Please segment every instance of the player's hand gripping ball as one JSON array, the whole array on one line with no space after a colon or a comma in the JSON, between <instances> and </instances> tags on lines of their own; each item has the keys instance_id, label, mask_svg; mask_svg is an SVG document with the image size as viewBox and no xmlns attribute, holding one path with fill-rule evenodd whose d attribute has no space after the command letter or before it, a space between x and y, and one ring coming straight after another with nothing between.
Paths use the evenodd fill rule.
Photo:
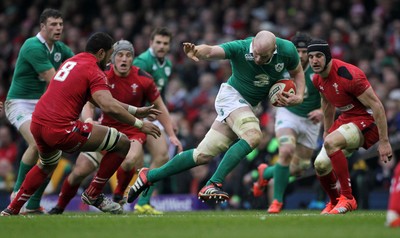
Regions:
<instances>
[{"instance_id":1,"label":"player's hand gripping ball","mask_svg":"<svg viewBox=\"0 0 400 238\"><path fill-rule=\"evenodd\" d=\"M291 94L296 94L296 88L295 84L293 80L283 79L276 82L276 83L271 86L268 96L270 101L273 106L277 106L277 95L284 91L285 92L287 92Z\"/></svg>"}]
</instances>

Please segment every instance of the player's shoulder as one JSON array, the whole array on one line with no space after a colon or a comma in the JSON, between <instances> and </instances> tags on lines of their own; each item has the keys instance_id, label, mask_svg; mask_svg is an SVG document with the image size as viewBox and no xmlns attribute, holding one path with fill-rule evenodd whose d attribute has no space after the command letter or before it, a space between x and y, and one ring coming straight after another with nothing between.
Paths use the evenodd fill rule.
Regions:
<instances>
[{"instance_id":1,"label":"player's shoulder","mask_svg":"<svg viewBox=\"0 0 400 238\"><path fill-rule=\"evenodd\" d=\"M276 37L276 39L277 51L279 55L286 55L291 56L294 54L298 54L297 51L297 50L293 43L290 41L282 38Z\"/></svg>"},{"instance_id":2,"label":"player's shoulder","mask_svg":"<svg viewBox=\"0 0 400 238\"><path fill-rule=\"evenodd\" d=\"M133 67L134 70L137 75L145 80L149 80L153 81L153 79L152 75L147 72L144 70L138 67L134 66Z\"/></svg>"},{"instance_id":3,"label":"player's shoulder","mask_svg":"<svg viewBox=\"0 0 400 238\"><path fill-rule=\"evenodd\" d=\"M340 60L338 59L332 59L332 61L333 67L339 77L349 80L353 80L355 78L365 77L365 75L362 70L354 65L351 64Z\"/></svg>"},{"instance_id":4,"label":"player's shoulder","mask_svg":"<svg viewBox=\"0 0 400 238\"><path fill-rule=\"evenodd\" d=\"M44 46L42 42L35 36L36 37L31 37L26 40L21 47L21 51L26 51L34 49L43 49Z\"/></svg>"}]
</instances>

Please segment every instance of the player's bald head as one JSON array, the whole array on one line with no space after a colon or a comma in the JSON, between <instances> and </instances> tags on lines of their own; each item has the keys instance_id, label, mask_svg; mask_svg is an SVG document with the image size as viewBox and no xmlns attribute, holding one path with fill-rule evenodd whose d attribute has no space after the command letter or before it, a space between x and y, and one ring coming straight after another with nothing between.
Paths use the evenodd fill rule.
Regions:
<instances>
[{"instance_id":1,"label":"player's bald head","mask_svg":"<svg viewBox=\"0 0 400 238\"><path fill-rule=\"evenodd\" d=\"M252 45L253 54L255 63L260 65L268 63L272 60L273 54L276 48L276 37L272 32L266 31L261 31L256 34L256 35L253 40Z\"/></svg>"},{"instance_id":2,"label":"player's bald head","mask_svg":"<svg viewBox=\"0 0 400 238\"><path fill-rule=\"evenodd\" d=\"M260 51L270 51L271 49L275 49L276 39L276 37L272 32L263 30L263 31L258 32L255 37L253 43L255 48L256 48Z\"/></svg>"}]
</instances>

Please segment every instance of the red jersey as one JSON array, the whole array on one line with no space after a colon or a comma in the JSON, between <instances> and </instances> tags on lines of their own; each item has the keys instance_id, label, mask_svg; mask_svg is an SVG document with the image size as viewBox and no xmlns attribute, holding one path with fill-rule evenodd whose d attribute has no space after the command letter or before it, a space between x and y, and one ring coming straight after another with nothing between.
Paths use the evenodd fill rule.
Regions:
<instances>
[{"instance_id":1,"label":"red jersey","mask_svg":"<svg viewBox=\"0 0 400 238\"><path fill-rule=\"evenodd\" d=\"M129 75L126 77L120 77L115 74L113 64L110 68L106 73L110 87L110 90L113 97L121 102L138 107L144 106L146 102L154 102L160 95L156 85L153 79L149 74L135 66L132 66ZM104 125L115 128L119 131L125 133L129 137L133 134L138 132L143 133L138 129L127 124L122 123L114 119L108 115L103 113L100 120L101 124Z\"/></svg>"},{"instance_id":2,"label":"red jersey","mask_svg":"<svg viewBox=\"0 0 400 238\"><path fill-rule=\"evenodd\" d=\"M86 102L90 99L92 94L99 90L109 90L105 73L101 70L97 64L97 61L94 55L85 52L74 56L63 63L51 81L45 93L38 102L32 115L32 122L50 127L56 127L61 128L70 126L78 119L82 109Z\"/></svg>"},{"instance_id":3,"label":"red jersey","mask_svg":"<svg viewBox=\"0 0 400 238\"><path fill-rule=\"evenodd\" d=\"M371 86L364 73L357 67L337 59L332 59L332 66L329 74L327 78L323 78L316 73L313 78L313 84L328 101L338 109L341 111L340 119L347 120L356 117L363 117L367 119L373 120L372 111L366 108L357 98Z\"/></svg>"}]
</instances>

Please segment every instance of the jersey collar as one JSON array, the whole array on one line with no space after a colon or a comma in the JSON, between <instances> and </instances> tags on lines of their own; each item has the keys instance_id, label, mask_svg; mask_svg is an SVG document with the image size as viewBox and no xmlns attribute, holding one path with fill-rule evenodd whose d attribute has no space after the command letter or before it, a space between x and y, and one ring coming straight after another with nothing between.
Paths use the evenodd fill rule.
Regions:
<instances>
[{"instance_id":1,"label":"jersey collar","mask_svg":"<svg viewBox=\"0 0 400 238\"><path fill-rule=\"evenodd\" d=\"M252 56L253 54L252 45L252 41L250 44L249 52ZM276 46L274 53L273 51L273 55L276 55L277 53L277 48ZM274 56L272 56L269 61L270 62L265 63L268 64L272 61L273 57Z\"/></svg>"},{"instance_id":2,"label":"jersey collar","mask_svg":"<svg viewBox=\"0 0 400 238\"><path fill-rule=\"evenodd\" d=\"M49 46L42 35L41 35L39 31L36 36L42 44L46 44L45 45L51 54L54 48L54 44L50 50L50 47Z\"/></svg>"}]
</instances>

